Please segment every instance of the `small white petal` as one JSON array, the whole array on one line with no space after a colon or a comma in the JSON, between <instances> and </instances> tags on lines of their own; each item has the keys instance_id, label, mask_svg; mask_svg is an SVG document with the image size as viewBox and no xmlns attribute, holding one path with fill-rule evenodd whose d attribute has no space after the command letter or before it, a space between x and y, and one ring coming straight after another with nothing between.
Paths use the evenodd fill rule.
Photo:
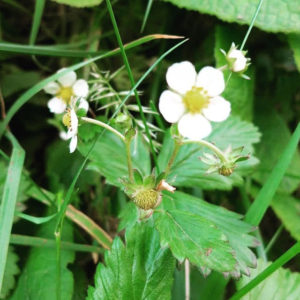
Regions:
<instances>
[{"instance_id":1,"label":"small white petal","mask_svg":"<svg viewBox=\"0 0 300 300\"><path fill-rule=\"evenodd\" d=\"M76 150L77 144L77 135L76 135L72 137L69 145L70 153L72 153Z\"/></svg>"},{"instance_id":2,"label":"small white petal","mask_svg":"<svg viewBox=\"0 0 300 300\"><path fill-rule=\"evenodd\" d=\"M63 131L60 131L59 133L59 137L63 140L68 140L68 136L67 132Z\"/></svg>"},{"instance_id":3,"label":"small white petal","mask_svg":"<svg viewBox=\"0 0 300 300\"><path fill-rule=\"evenodd\" d=\"M182 97L177 94L168 90L165 90L161 95L159 101L159 109L161 113L167 122L174 123L178 121L185 111L185 107L182 101Z\"/></svg>"},{"instance_id":4,"label":"small white petal","mask_svg":"<svg viewBox=\"0 0 300 300\"><path fill-rule=\"evenodd\" d=\"M197 77L197 79L196 86L201 87L208 92L208 94L212 97L218 96L219 95L224 91L225 87L224 75L223 75L222 71L219 70L215 68L208 66L201 69Z\"/></svg>"},{"instance_id":5,"label":"small white petal","mask_svg":"<svg viewBox=\"0 0 300 300\"><path fill-rule=\"evenodd\" d=\"M61 113L65 112L67 106L65 102L59 98L55 97L49 100L47 105L51 113L57 114L61 114Z\"/></svg>"},{"instance_id":6,"label":"small white petal","mask_svg":"<svg viewBox=\"0 0 300 300\"><path fill-rule=\"evenodd\" d=\"M206 137L211 133L212 129L210 122L206 119L200 114L193 114L187 113L189 114L186 114L179 120L178 127L179 132L182 136L192 140L200 140Z\"/></svg>"},{"instance_id":7,"label":"small white petal","mask_svg":"<svg viewBox=\"0 0 300 300\"><path fill-rule=\"evenodd\" d=\"M191 62L187 61L182 61L184 62L176 63L174 64L169 67L166 74L166 79L168 84L170 88L179 93L184 94L188 91L194 86L196 79L197 74L195 68Z\"/></svg>"},{"instance_id":8,"label":"small white petal","mask_svg":"<svg viewBox=\"0 0 300 300\"><path fill-rule=\"evenodd\" d=\"M57 80L61 85L65 87L69 87L73 85L76 80L77 76L75 72L73 71L69 71L68 73L58 78ZM60 70L56 73L59 73L66 70L66 68L64 68Z\"/></svg>"},{"instance_id":9,"label":"small white petal","mask_svg":"<svg viewBox=\"0 0 300 300\"><path fill-rule=\"evenodd\" d=\"M72 87L73 91L74 94L79 97L87 97L89 89L88 83L83 79L80 79L76 81Z\"/></svg>"},{"instance_id":10,"label":"small white petal","mask_svg":"<svg viewBox=\"0 0 300 300\"><path fill-rule=\"evenodd\" d=\"M211 99L208 107L202 110L202 112L207 119L214 122L221 122L227 119L230 114L231 110L231 104L222 97L218 96Z\"/></svg>"},{"instance_id":11,"label":"small white petal","mask_svg":"<svg viewBox=\"0 0 300 300\"><path fill-rule=\"evenodd\" d=\"M242 51L236 49L232 49L228 54L228 58L233 59L234 59L234 61L232 65L232 68L234 72L239 72L245 70L245 69L247 65L247 60Z\"/></svg>"},{"instance_id":12,"label":"small white petal","mask_svg":"<svg viewBox=\"0 0 300 300\"><path fill-rule=\"evenodd\" d=\"M73 136L77 134L78 130L78 118L73 108L70 113L71 121L71 125L70 130L72 131L73 135Z\"/></svg>"},{"instance_id":13,"label":"small white petal","mask_svg":"<svg viewBox=\"0 0 300 300\"><path fill-rule=\"evenodd\" d=\"M78 109L83 109L87 112L89 108L89 104L88 101L82 98L81 97L79 104Z\"/></svg>"},{"instance_id":14,"label":"small white petal","mask_svg":"<svg viewBox=\"0 0 300 300\"><path fill-rule=\"evenodd\" d=\"M53 95L57 94L60 90L60 87L58 83L54 82L51 82L49 83L43 88L46 93Z\"/></svg>"}]
</instances>

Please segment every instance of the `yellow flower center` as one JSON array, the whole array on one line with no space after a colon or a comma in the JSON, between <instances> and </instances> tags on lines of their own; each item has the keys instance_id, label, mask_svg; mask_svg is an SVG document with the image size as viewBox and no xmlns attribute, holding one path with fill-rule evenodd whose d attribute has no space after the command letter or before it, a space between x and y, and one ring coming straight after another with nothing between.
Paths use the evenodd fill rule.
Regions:
<instances>
[{"instance_id":1,"label":"yellow flower center","mask_svg":"<svg viewBox=\"0 0 300 300\"><path fill-rule=\"evenodd\" d=\"M73 92L73 91L72 87L62 87L56 96L61 99L67 104L69 104L72 96L74 95Z\"/></svg>"},{"instance_id":2,"label":"yellow flower center","mask_svg":"<svg viewBox=\"0 0 300 300\"><path fill-rule=\"evenodd\" d=\"M194 87L186 93L183 98L183 102L189 112L193 114L196 113L200 113L204 108L208 107L210 97L209 97L207 93L203 88L199 87Z\"/></svg>"},{"instance_id":3,"label":"yellow flower center","mask_svg":"<svg viewBox=\"0 0 300 300\"><path fill-rule=\"evenodd\" d=\"M71 127L71 113L69 109L66 114L64 114L62 121L65 126L69 128Z\"/></svg>"}]
</instances>

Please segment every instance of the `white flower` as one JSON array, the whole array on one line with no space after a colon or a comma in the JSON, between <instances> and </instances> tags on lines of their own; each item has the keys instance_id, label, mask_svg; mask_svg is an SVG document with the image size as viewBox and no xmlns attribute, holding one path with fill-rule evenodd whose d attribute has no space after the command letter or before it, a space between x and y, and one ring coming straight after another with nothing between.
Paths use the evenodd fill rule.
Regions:
<instances>
[{"instance_id":1,"label":"white flower","mask_svg":"<svg viewBox=\"0 0 300 300\"><path fill-rule=\"evenodd\" d=\"M171 90L166 90L161 94L159 102L159 109L166 121L173 123L178 123L178 127L179 133L183 136L193 140L199 140L205 138L211 133L212 129L210 121L219 122L226 120L230 114L231 108L230 103L219 95L224 91L225 85L223 73L219 70L209 66L202 68L198 74L197 74L194 66L188 60L180 63L176 63L169 67L166 76L166 80Z\"/></svg>"},{"instance_id":2,"label":"white flower","mask_svg":"<svg viewBox=\"0 0 300 300\"><path fill-rule=\"evenodd\" d=\"M56 114L60 114L64 112L69 104L71 103L71 99L75 97L79 98L82 103L82 108L88 110L88 102L84 99L87 97L89 89L88 84L85 80L82 79L76 80L77 76L74 71L71 71L57 79L57 82L51 82L47 84L44 88L45 92L54 96L53 98L48 101L48 106L51 112ZM65 68L58 71L59 72L66 70Z\"/></svg>"},{"instance_id":3,"label":"white flower","mask_svg":"<svg viewBox=\"0 0 300 300\"><path fill-rule=\"evenodd\" d=\"M75 150L77 146L77 142L78 124L78 118L74 109L75 108L69 108L66 113L63 117L63 123L68 129L67 133L62 135L61 137L64 139L71 139L69 146L70 152L71 153L73 153Z\"/></svg>"},{"instance_id":4,"label":"white flower","mask_svg":"<svg viewBox=\"0 0 300 300\"><path fill-rule=\"evenodd\" d=\"M231 46L231 47L227 54L223 51L221 52L225 53L227 61L228 61L229 67L231 71L239 73L246 71L250 63L250 59L245 56L246 55L246 51L242 51L237 49L237 47L233 42Z\"/></svg>"}]
</instances>

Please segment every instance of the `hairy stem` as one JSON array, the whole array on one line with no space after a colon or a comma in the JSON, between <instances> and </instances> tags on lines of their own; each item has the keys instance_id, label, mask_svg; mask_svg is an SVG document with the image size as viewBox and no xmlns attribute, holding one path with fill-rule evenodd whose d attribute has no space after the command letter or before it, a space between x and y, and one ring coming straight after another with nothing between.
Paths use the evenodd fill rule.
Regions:
<instances>
[{"instance_id":1,"label":"hairy stem","mask_svg":"<svg viewBox=\"0 0 300 300\"><path fill-rule=\"evenodd\" d=\"M215 153L222 162L226 163L227 161L227 159L224 153L217 147L213 144L207 141L203 140L194 141L190 140L189 140L181 142L184 144L198 144L203 146L209 149Z\"/></svg>"},{"instance_id":2,"label":"hairy stem","mask_svg":"<svg viewBox=\"0 0 300 300\"><path fill-rule=\"evenodd\" d=\"M170 158L166 168L165 171L165 176L167 176L170 171L171 168L177 155L181 145L181 142L178 142L177 140L173 141L175 142L175 146L174 147L173 152Z\"/></svg>"},{"instance_id":3,"label":"hairy stem","mask_svg":"<svg viewBox=\"0 0 300 300\"><path fill-rule=\"evenodd\" d=\"M110 131L116 135L124 141L125 141L125 137L118 131L112 127L105 123L98 120L93 119L86 117L81 117L81 120L87 123L90 123L101 127L106 129Z\"/></svg>"},{"instance_id":4,"label":"hairy stem","mask_svg":"<svg viewBox=\"0 0 300 300\"><path fill-rule=\"evenodd\" d=\"M126 146L127 163L128 165L128 171L130 182L133 182L134 180L133 171L131 155L130 142L130 140L125 142Z\"/></svg>"},{"instance_id":5,"label":"hairy stem","mask_svg":"<svg viewBox=\"0 0 300 300\"><path fill-rule=\"evenodd\" d=\"M190 264L188 259L186 259L185 262L185 300L190 300Z\"/></svg>"}]
</instances>

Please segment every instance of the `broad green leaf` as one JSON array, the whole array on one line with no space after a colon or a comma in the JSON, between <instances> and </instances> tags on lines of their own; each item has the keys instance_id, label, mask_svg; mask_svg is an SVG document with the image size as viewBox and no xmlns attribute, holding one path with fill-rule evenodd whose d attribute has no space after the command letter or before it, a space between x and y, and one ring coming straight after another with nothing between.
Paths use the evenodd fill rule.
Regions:
<instances>
[{"instance_id":1,"label":"broad green leaf","mask_svg":"<svg viewBox=\"0 0 300 300\"><path fill-rule=\"evenodd\" d=\"M13 295L10 300L29 299L35 299L52 300L55 298L56 290L56 248L47 248L32 248L31 250L25 266L23 269L16 288ZM73 276L69 269L67 268L68 264L73 262L75 258L75 254L73 251L61 249L61 299L68 300L72 300L73 286ZM36 236L52 239L54 236L55 220L41 225ZM73 237L72 228L71 224L66 220L64 224L64 229L62 235L62 241L72 241Z\"/></svg>"},{"instance_id":2,"label":"broad green leaf","mask_svg":"<svg viewBox=\"0 0 300 300\"><path fill-rule=\"evenodd\" d=\"M161 243L162 247L169 247L171 250L175 258L182 262L187 258L193 264L194 264L205 269L210 269L222 272L230 272L234 270L236 262L231 248L225 235L218 229L214 223L205 218L193 213L175 209L170 210L156 210L154 215L155 219L155 225L160 234Z\"/></svg>"},{"instance_id":3,"label":"broad green leaf","mask_svg":"<svg viewBox=\"0 0 300 300\"><path fill-rule=\"evenodd\" d=\"M14 286L15 284L15 277L20 271L20 270L17 264L18 258L18 257L15 253L12 247L9 247L8 252L5 269L3 281L3 287L0 294L0 299L7 299L7 297Z\"/></svg>"},{"instance_id":4,"label":"broad green leaf","mask_svg":"<svg viewBox=\"0 0 300 300\"><path fill-rule=\"evenodd\" d=\"M107 182L113 185L121 186L119 179L123 177L128 177L127 161L125 145L123 141L109 131L105 131L103 135L98 139L95 146L89 156L91 161L90 166L93 170L97 170L101 174L106 177ZM136 135L131 144L131 150L133 163L133 167L139 170L144 176L150 174L150 158L148 150L141 136L140 135ZM93 143L93 139L82 143L79 142L78 148L81 153L85 156Z\"/></svg>"},{"instance_id":5,"label":"broad green leaf","mask_svg":"<svg viewBox=\"0 0 300 300\"><path fill-rule=\"evenodd\" d=\"M63 4L69 5L75 7L89 7L99 5L104 0L51 0L58 3Z\"/></svg>"},{"instance_id":6,"label":"broad green leaf","mask_svg":"<svg viewBox=\"0 0 300 300\"><path fill-rule=\"evenodd\" d=\"M95 277L95 287L90 287L88 293L88 300L98 300L103 299L107 300L148 299L146 300L167 299L171 299L171 289L175 265L175 261L168 249L161 249L158 234L152 225L150 221L137 224L131 229L126 231L126 244L125 246L119 237L115 238L111 250L105 253L105 265L101 264L98 265Z\"/></svg>"},{"instance_id":7,"label":"broad green leaf","mask_svg":"<svg viewBox=\"0 0 300 300\"><path fill-rule=\"evenodd\" d=\"M229 190L235 185L241 185L243 182L242 175L249 173L258 162L256 158L252 156L248 161L241 162L231 176L227 177L217 174L205 174L209 166L203 163L199 158L205 153L211 152L202 146L189 144L181 147L177 155L168 178L168 182L176 186L186 186L190 187L197 186L203 189L212 189ZM237 117L231 117L223 123L215 123L212 134L206 139L211 142L224 151L230 144L233 148L244 146L243 154L253 154L253 144L258 142L260 138L260 134L255 126L248 122L242 121ZM169 133L165 137L159 158L160 169L164 170L173 151L174 143Z\"/></svg>"},{"instance_id":8,"label":"broad green leaf","mask_svg":"<svg viewBox=\"0 0 300 300\"><path fill-rule=\"evenodd\" d=\"M300 241L300 224L299 220L300 212L300 200L288 195L284 194L276 194L273 200L271 205L277 216L281 221L284 226L297 241Z\"/></svg>"},{"instance_id":9,"label":"broad green leaf","mask_svg":"<svg viewBox=\"0 0 300 300\"><path fill-rule=\"evenodd\" d=\"M249 70L245 73L252 79L246 80L233 72L231 75L231 71L227 70L224 71L225 81L227 82L229 76L231 76L222 95L223 97L231 103L232 115L237 115L241 117L241 119L249 121L252 120L253 110L254 82L255 78L254 67L255 66L251 65ZM228 26L223 25L216 27L215 40L215 52L216 66L221 67L227 64L226 59L224 55L220 50L221 48L227 52L230 48L233 41L237 45L243 38L232 28Z\"/></svg>"},{"instance_id":10,"label":"broad green leaf","mask_svg":"<svg viewBox=\"0 0 300 300\"><path fill-rule=\"evenodd\" d=\"M291 137L291 134L284 120L272 109L268 106L265 106L256 111L255 116L255 122L259 127L262 133L262 142L256 146L256 154L261 162L256 172L254 173L253 178L262 184L266 181L280 156L284 150ZM300 167L300 155L298 150L294 155L292 160L285 174L279 187L278 192L291 193L298 188L300 181L300 175L299 171Z\"/></svg>"},{"instance_id":11,"label":"broad green leaf","mask_svg":"<svg viewBox=\"0 0 300 300\"><path fill-rule=\"evenodd\" d=\"M164 193L162 206L166 213L174 211L187 213L191 215L199 217L216 227L228 241L228 245L232 248L231 253L233 253L237 264L230 270L232 276L239 277L240 273L249 274L250 272L248 267L255 267L256 263L256 259L255 256L249 248L257 246L257 241L253 236L248 234L256 228L246 223L241 220L242 216L218 206L208 203L203 200L181 192L169 193ZM198 232L194 232L193 236L196 236L201 239L207 235L212 238L208 231L203 233ZM196 217L195 220L195 224L187 222L184 226L189 226L188 230L196 230ZM172 235L176 233L172 230L168 230L168 234ZM213 248L213 252L222 251L222 249ZM200 227L202 222L198 220ZM205 226L205 221L203 226Z\"/></svg>"},{"instance_id":12,"label":"broad green leaf","mask_svg":"<svg viewBox=\"0 0 300 300\"><path fill-rule=\"evenodd\" d=\"M277 300L281 300L285 299L290 300L298 300L300 293L300 274L291 271L283 268L279 268L279 269L261 283L242 298L240 299L247 300L264 300L268 299ZM243 279L238 282L238 287L240 288L244 286L264 270L268 266L272 263L267 263L260 260L258 262L258 268L252 272L251 277L243 277Z\"/></svg>"},{"instance_id":13,"label":"broad green leaf","mask_svg":"<svg viewBox=\"0 0 300 300\"><path fill-rule=\"evenodd\" d=\"M228 2L224 0L206 0L202 1L196 0L163 0L167 2L170 2L179 7L197 11L201 13L205 13L217 16L219 18L224 21L235 22L242 24L246 24L250 25L253 16L259 3L259 0L237 0ZM300 5L298 0L265 0L263 3L260 11L255 22L255 26L265 31L278 32L300 32L300 13L299 15Z\"/></svg>"},{"instance_id":14,"label":"broad green leaf","mask_svg":"<svg viewBox=\"0 0 300 300\"><path fill-rule=\"evenodd\" d=\"M139 214L137 206L131 201L126 204L126 205L121 211L120 216L119 214L120 222L118 228L119 232L120 231L126 228L127 230L134 226L138 220L139 218Z\"/></svg>"}]
</instances>

